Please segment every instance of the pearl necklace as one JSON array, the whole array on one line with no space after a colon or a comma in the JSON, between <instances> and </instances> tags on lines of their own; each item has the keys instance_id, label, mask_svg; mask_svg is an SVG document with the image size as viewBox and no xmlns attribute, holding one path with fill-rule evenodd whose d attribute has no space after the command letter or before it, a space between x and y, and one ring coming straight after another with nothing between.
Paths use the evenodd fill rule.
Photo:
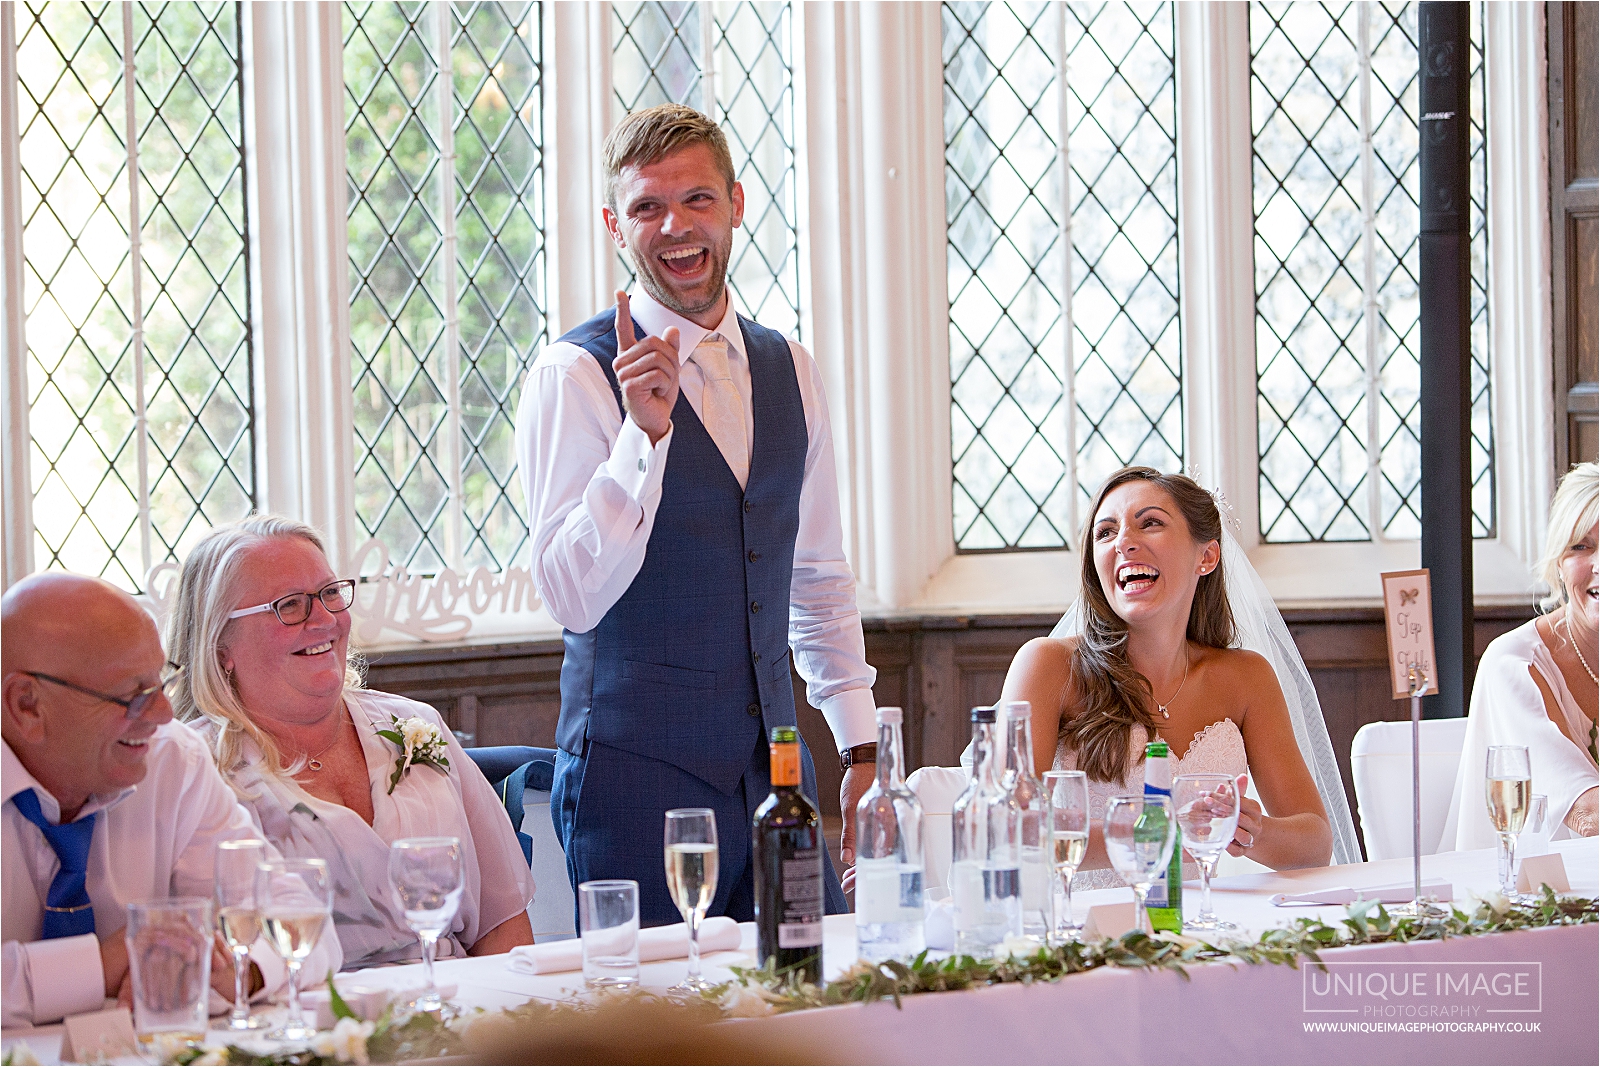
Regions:
<instances>
[{"instance_id":1,"label":"pearl necklace","mask_svg":"<svg viewBox=\"0 0 1600 1067\"><path fill-rule=\"evenodd\" d=\"M1600 683L1600 677L1589 665L1573 635L1570 623L1570 612L1563 617L1563 624L1566 630L1568 640L1579 659L1581 665L1592 681Z\"/></svg>"}]
</instances>

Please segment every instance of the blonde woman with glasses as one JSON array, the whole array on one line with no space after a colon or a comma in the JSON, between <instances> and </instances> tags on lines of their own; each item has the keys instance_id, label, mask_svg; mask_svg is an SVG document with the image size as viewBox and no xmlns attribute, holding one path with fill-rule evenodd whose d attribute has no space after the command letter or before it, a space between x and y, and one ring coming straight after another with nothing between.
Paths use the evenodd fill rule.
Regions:
<instances>
[{"instance_id":1,"label":"blonde woman with glasses","mask_svg":"<svg viewBox=\"0 0 1600 1067\"><path fill-rule=\"evenodd\" d=\"M187 669L172 698L175 711L206 736L221 771L261 830L286 858L319 856L331 863L336 887L334 914L347 968L418 959L421 948L389 893L389 844L405 837L452 836L464 844L465 892L453 929L439 941L439 957L496 953L533 940L525 909L534 894L531 873L495 793L431 706L364 688L349 651L354 581L334 574L317 531L299 522L270 515L215 529L197 544L185 561L167 636L169 655Z\"/></svg>"}]
</instances>

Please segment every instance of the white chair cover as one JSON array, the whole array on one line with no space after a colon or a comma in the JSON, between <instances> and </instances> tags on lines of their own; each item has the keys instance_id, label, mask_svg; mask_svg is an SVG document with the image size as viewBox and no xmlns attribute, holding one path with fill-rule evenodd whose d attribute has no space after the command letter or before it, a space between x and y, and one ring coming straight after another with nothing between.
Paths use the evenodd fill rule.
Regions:
<instances>
[{"instance_id":1,"label":"white chair cover","mask_svg":"<svg viewBox=\"0 0 1600 1067\"><path fill-rule=\"evenodd\" d=\"M1351 749L1351 769L1368 861L1412 856L1411 723L1407 721L1369 723L1356 733ZM1423 721L1420 726L1422 841L1424 855L1454 850L1454 841L1441 847L1441 838L1453 793L1468 720L1462 718Z\"/></svg>"}]
</instances>

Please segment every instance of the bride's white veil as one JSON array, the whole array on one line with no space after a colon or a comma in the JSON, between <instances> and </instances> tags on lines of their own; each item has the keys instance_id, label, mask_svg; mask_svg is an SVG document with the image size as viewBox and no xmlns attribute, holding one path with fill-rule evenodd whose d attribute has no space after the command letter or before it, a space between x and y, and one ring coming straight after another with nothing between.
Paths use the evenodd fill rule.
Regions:
<instances>
[{"instance_id":1,"label":"bride's white veil","mask_svg":"<svg viewBox=\"0 0 1600 1067\"><path fill-rule=\"evenodd\" d=\"M1301 753L1318 789L1332 827L1334 864L1360 863L1362 859L1339 768L1311 678L1269 591L1224 522L1221 543L1226 592L1235 619L1237 646L1265 656L1277 674ZM1051 637L1078 636L1083 630L1081 597L1073 603L1053 630Z\"/></svg>"}]
</instances>

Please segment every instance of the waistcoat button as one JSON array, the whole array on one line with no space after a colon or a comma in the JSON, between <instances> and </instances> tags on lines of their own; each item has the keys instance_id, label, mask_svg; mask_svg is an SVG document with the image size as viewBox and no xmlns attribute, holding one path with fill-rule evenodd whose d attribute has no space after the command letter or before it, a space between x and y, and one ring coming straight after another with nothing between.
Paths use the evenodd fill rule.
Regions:
<instances>
[{"instance_id":1,"label":"waistcoat button","mask_svg":"<svg viewBox=\"0 0 1600 1067\"><path fill-rule=\"evenodd\" d=\"M761 705L757 702L752 702L747 707L747 712L750 717L755 718L759 718L761 714Z\"/></svg>"},{"instance_id":2,"label":"waistcoat button","mask_svg":"<svg viewBox=\"0 0 1600 1067\"><path fill-rule=\"evenodd\" d=\"M751 610L752 614L759 613L761 609L761 604L757 601L753 601L751 604Z\"/></svg>"}]
</instances>

